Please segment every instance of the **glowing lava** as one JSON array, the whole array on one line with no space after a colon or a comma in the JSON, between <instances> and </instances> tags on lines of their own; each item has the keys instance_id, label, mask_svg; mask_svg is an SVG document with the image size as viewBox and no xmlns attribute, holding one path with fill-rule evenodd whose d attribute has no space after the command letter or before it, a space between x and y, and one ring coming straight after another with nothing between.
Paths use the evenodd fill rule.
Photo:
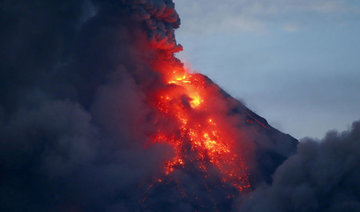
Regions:
<instances>
[{"instance_id":1,"label":"glowing lava","mask_svg":"<svg viewBox=\"0 0 360 212\"><path fill-rule=\"evenodd\" d=\"M215 168L220 174L221 181L225 183L230 183L239 190L242 191L250 188L248 176L248 170L239 150L238 131L232 126L227 115L227 108L224 102L224 96L220 94L219 88L207 80L202 74L191 73L182 67L168 67L162 73L163 79L165 86L157 89L151 97L151 103L159 113L160 115L155 124L158 130L152 137L153 143L168 143L174 148L175 154L174 158L166 163L164 169L165 175L170 175L175 169L184 167L190 163L198 167L207 177L208 169Z\"/></svg>"}]
</instances>

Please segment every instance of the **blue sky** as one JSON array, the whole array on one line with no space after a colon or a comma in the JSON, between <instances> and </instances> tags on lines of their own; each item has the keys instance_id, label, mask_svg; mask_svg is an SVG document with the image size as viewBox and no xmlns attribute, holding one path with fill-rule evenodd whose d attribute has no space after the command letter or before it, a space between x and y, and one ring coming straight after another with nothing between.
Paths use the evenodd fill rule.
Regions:
<instances>
[{"instance_id":1,"label":"blue sky","mask_svg":"<svg viewBox=\"0 0 360 212\"><path fill-rule=\"evenodd\" d=\"M219 1L211 0L175 0L177 10L180 15L182 23L176 33L177 41L183 45L184 51L178 55L199 72L206 74L232 95L237 98L243 100L248 107L264 117L275 127L298 138L309 137L321 137L330 129L346 130L354 120L360 120L360 1L356 0L226 0Z\"/></svg>"}]
</instances>

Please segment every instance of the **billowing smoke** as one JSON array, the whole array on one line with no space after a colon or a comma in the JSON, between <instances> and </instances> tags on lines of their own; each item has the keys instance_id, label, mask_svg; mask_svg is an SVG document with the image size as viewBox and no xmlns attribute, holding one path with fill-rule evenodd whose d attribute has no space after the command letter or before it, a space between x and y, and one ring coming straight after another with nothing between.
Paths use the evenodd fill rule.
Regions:
<instances>
[{"instance_id":1,"label":"billowing smoke","mask_svg":"<svg viewBox=\"0 0 360 212\"><path fill-rule=\"evenodd\" d=\"M151 124L148 120L151 110L144 102L144 96L137 82L142 81L145 87L157 78L148 63L156 56L155 52L159 49L179 49L174 40L173 29L180 24L172 1L89 1L85 0L57 1L4 1L0 2L1 13L0 98L0 211L111 211L140 210L139 200L143 197L143 186L161 171L163 161L172 155L171 149L162 143L143 148L147 141L146 130L151 130Z\"/></svg>"},{"instance_id":2,"label":"billowing smoke","mask_svg":"<svg viewBox=\"0 0 360 212\"><path fill-rule=\"evenodd\" d=\"M297 153L284 162L275 172L273 178L273 183L270 185L259 187L246 198L239 199L238 203L235 207L238 211L255 212L279 212L292 211L296 212L305 211L327 211L331 212L346 211L360 211L360 121L353 123L351 130L340 133L333 131L329 132L322 140L305 139L299 143Z\"/></svg>"}]
</instances>

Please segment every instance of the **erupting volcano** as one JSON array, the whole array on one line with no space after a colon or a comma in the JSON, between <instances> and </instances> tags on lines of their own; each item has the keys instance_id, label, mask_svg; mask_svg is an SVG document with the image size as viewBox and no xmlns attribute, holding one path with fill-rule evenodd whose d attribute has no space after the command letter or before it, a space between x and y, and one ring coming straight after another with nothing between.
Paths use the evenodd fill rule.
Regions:
<instances>
[{"instance_id":1,"label":"erupting volcano","mask_svg":"<svg viewBox=\"0 0 360 212\"><path fill-rule=\"evenodd\" d=\"M252 111L206 76L190 68L176 57L182 46L175 40L175 31L180 25L180 19L173 0L70 0L52 1L5 0L0 2L0 44L0 211L109 212L145 211L150 212L195 212L230 211L239 212L360 211L360 141L360 122L355 122L352 129L341 133L331 132L321 141L306 138L300 143L294 138L270 126L266 120ZM238 27L236 22L248 19L229 19L229 15L217 22L217 6L252 15L253 4L239 0L238 11L234 0L228 5L221 1L208 2L203 0L184 8L196 12L203 25L193 42L195 47L204 47L199 53L206 51L206 56L217 56L213 52L232 54L231 61L238 56L241 63L250 57L255 61L267 54L239 54L236 39L245 39L242 43L248 41L247 36L220 36L226 27ZM276 7L276 1L254 1L260 13ZM203 42L211 47L194 43L207 36L201 31L213 24L212 29L220 30ZM220 48L224 39L229 38L237 52L228 51L227 44ZM243 63L238 74L258 70ZM257 99L274 101L273 97L259 95ZM260 83L257 77L249 79L254 86ZM283 22L278 22L282 25L274 31L276 36L283 28ZM313 2L308 4L311 11L315 11ZM345 7L335 4L343 14ZM296 3L305 12L305 4ZM295 7L291 6L287 12L294 12ZM249 42L248 48L258 46ZM189 29L198 25L194 21ZM291 100L298 97L292 93ZM320 2L315 9L322 7ZM312 39L305 39L303 44ZM295 106L293 102L287 106Z\"/></svg>"},{"instance_id":2,"label":"erupting volcano","mask_svg":"<svg viewBox=\"0 0 360 212\"><path fill-rule=\"evenodd\" d=\"M158 8L154 5L135 4L134 8L142 15L144 10L150 15L144 17L143 26L148 32L147 41L138 48L148 50L153 53L144 58L150 69L152 76L139 77L138 82L145 97L146 104L151 108L152 112L149 119L153 128L146 132L149 140L146 144L146 147L159 144L169 145L173 155L162 163L162 173L156 175L145 189L145 193L141 202L145 208L155 208L159 205L170 204L165 198L158 198L159 193L174 192L180 193L177 197L184 202L190 202L196 208L206 210L215 210L219 207L228 210L232 200L238 195L252 190L258 182L270 179L271 174L280 163L295 150L296 140L283 134L270 126L263 118L254 113L224 91L207 77L188 68L174 55L183 49L176 41L174 31L181 23L171 1L165 1L166 3ZM259 161L263 167L256 167Z\"/></svg>"},{"instance_id":3,"label":"erupting volcano","mask_svg":"<svg viewBox=\"0 0 360 212\"><path fill-rule=\"evenodd\" d=\"M0 157L1 178L4 182L0 188L0 211L173 211L230 211L237 200L253 191L259 183L270 182L275 169L295 151L297 143L295 139L271 127L266 120L253 112L242 103L228 94L206 76L188 68L175 56L182 48L175 38L175 30L181 25L173 0L112 0L48 1L42 0L35 4L25 0L20 4L6 3L5 14L9 27L5 27L3 35L4 52L2 61L11 61L2 65L3 74L0 78L5 92L1 92L0 117L1 152Z\"/></svg>"},{"instance_id":4,"label":"erupting volcano","mask_svg":"<svg viewBox=\"0 0 360 212\"><path fill-rule=\"evenodd\" d=\"M170 146L173 151L172 158L163 162L162 174L153 177L153 181L147 188L142 201L146 209L155 207L147 203L149 197L154 200L155 196L165 190L174 190L179 193L179 197L185 202L192 202L197 208L213 210L228 210L229 203L240 194L245 194L252 190L258 182L269 179L272 172L294 148L295 144L294 139L272 128L266 121L229 95L204 75L192 71L171 54L172 60L160 53L158 59L152 65L153 69L157 74L156 86L150 86L151 89L145 91L147 102L153 109L152 123L155 129L149 135L150 145L164 143ZM195 181L198 186L208 194L201 195L187 184L188 180ZM256 167L257 163L261 163L260 168ZM224 196L219 198L219 194Z\"/></svg>"},{"instance_id":5,"label":"erupting volcano","mask_svg":"<svg viewBox=\"0 0 360 212\"><path fill-rule=\"evenodd\" d=\"M175 156L171 161L166 162L164 169L166 175L169 175L174 169L186 166L189 162L195 164L207 177L207 171L211 166L216 168L221 174L221 181L230 183L240 191L250 188L247 170L247 166L242 158L241 151L246 151L245 147L241 147L241 142L236 141L238 132L228 121L226 116L226 107L224 103L224 99L220 94L219 88L209 83L203 75L191 73L186 69L181 67L175 67L163 73L163 79L165 86L156 90L150 99L151 104L160 112L160 116L156 118L156 124L159 124L157 133L152 136L153 143L164 142L169 144L174 148Z\"/></svg>"}]
</instances>

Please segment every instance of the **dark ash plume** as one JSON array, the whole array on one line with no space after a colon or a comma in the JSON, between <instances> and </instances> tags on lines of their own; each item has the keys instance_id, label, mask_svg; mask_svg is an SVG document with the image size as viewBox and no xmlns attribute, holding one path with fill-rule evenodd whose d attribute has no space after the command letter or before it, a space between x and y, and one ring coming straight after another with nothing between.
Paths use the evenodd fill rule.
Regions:
<instances>
[{"instance_id":1,"label":"dark ash plume","mask_svg":"<svg viewBox=\"0 0 360 212\"><path fill-rule=\"evenodd\" d=\"M156 78L147 62L155 55L156 49L150 47L148 39L151 38L151 44L163 49L177 49L173 35L173 28L179 25L179 20L171 1L94 1L82 0L54 2L50 1L5 1L0 2L1 42L0 71L0 211L109 211L140 210L139 201L142 197L144 185L161 171L163 161L171 156L171 150L165 145L156 145L143 149L144 145L147 141L146 130L151 130L151 125L147 119L152 110L144 103L144 95L139 87L138 82L145 79L150 82Z\"/></svg>"},{"instance_id":2,"label":"dark ash plume","mask_svg":"<svg viewBox=\"0 0 360 212\"><path fill-rule=\"evenodd\" d=\"M297 153L284 162L277 170L274 175L272 185L260 187L250 194L247 199L240 199L237 206L240 211L255 212L281 212L292 211L296 212L305 211L327 211L331 212L350 211L360 211L360 121L352 123L352 130L339 133L333 131L328 133L325 138L320 141L307 138L299 143Z\"/></svg>"}]
</instances>

